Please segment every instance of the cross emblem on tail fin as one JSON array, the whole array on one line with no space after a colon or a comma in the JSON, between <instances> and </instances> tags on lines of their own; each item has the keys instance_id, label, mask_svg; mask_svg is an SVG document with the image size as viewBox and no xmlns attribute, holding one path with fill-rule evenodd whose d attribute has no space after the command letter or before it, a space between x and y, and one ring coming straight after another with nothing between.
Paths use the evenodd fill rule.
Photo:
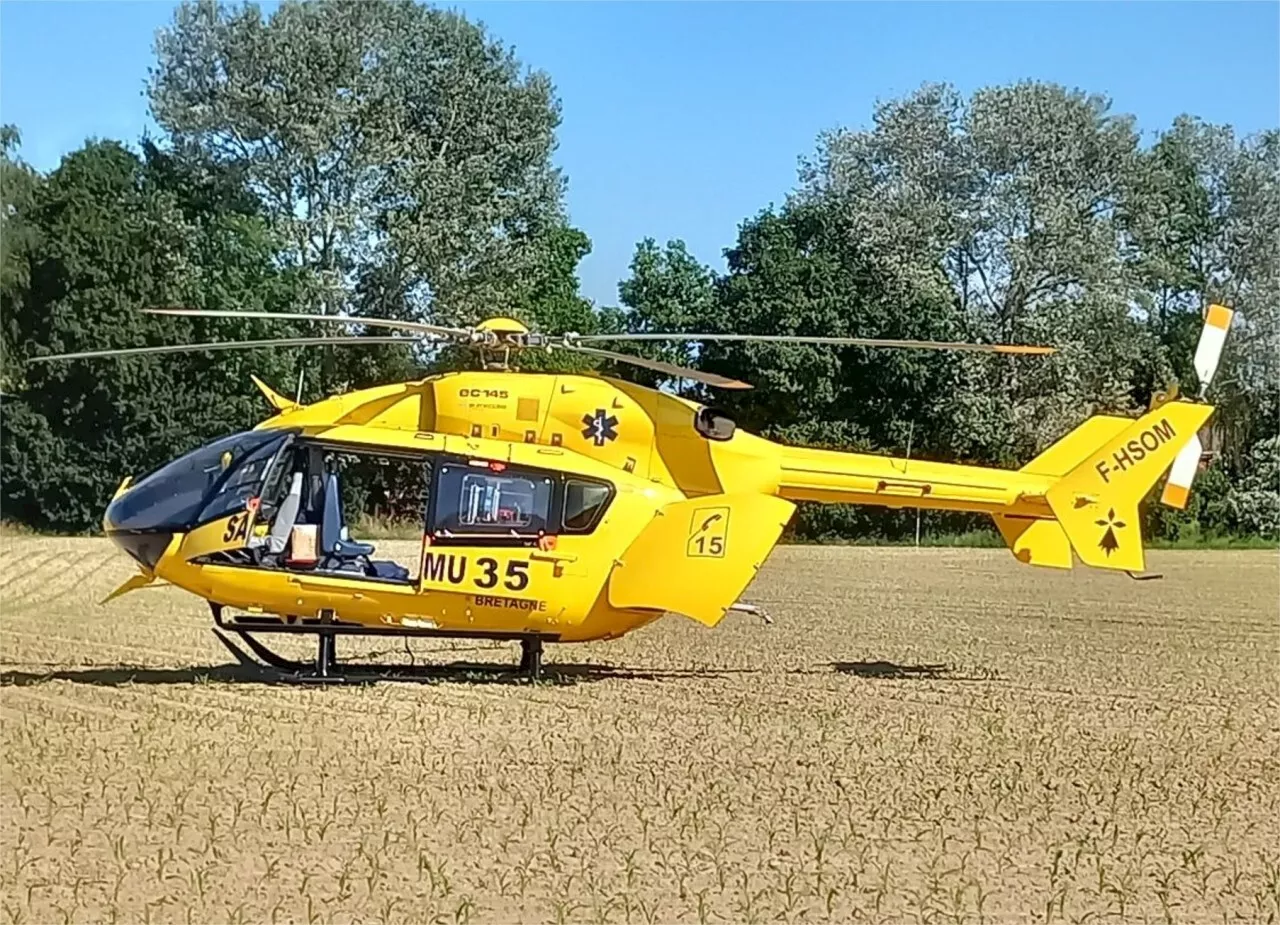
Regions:
<instances>
[{"instance_id":1,"label":"cross emblem on tail fin","mask_svg":"<svg viewBox=\"0 0 1280 925\"><path fill-rule=\"evenodd\" d=\"M1116 514L1114 508L1108 510L1107 518L1095 521L1097 525L1106 529L1099 543L1099 547L1103 550L1108 557L1119 548L1119 543L1115 533L1115 529L1122 529L1126 528L1126 523L1116 519Z\"/></svg>"}]
</instances>

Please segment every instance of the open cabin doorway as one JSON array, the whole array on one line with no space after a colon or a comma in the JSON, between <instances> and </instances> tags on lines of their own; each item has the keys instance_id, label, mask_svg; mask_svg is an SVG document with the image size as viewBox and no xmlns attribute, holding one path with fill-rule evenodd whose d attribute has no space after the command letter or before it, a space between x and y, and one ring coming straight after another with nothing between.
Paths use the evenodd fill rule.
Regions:
<instances>
[{"instance_id":1,"label":"open cabin doorway","mask_svg":"<svg viewBox=\"0 0 1280 925\"><path fill-rule=\"evenodd\" d=\"M330 577L416 585L421 571L421 534L430 495L432 464L430 455L296 439L279 454L263 480L258 483L257 518L243 548L227 550L204 557L206 561Z\"/></svg>"}]
</instances>

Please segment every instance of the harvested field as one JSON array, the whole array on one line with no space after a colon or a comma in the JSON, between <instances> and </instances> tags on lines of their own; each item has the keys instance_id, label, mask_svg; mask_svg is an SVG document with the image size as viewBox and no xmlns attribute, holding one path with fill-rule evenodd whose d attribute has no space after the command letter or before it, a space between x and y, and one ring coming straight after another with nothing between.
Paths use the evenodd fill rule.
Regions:
<instances>
[{"instance_id":1,"label":"harvested field","mask_svg":"<svg viewBox=\"0 0 1280 925\"><path fill-rule=\"evenodd\" d=\"M2 562L3 720L2 921L441 921L749 922L774 920L1041 921L1273 921L1280 912L1280 560L1274 552L1153 552L1148 565L1166 580L1146 582L1080 569L1068 574L1019 566L1004 550L778 549L747 597L771 610L775 624L733 614L713 631L673 616L618 642L548 648L548 682L535 686L454 679L351 689L271 686L235 679L201 602L172 588L144 589L103 607L95 603L131 572L127 558L102 540L5 539ZM516 646L412 643L415 655L442 661L516 658Z\"/></svg>"}]
</instances>

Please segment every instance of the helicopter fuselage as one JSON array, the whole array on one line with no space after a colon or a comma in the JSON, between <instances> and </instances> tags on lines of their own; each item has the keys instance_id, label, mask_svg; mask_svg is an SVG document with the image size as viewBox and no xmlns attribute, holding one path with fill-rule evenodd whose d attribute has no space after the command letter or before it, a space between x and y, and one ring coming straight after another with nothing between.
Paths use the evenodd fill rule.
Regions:
<instances>
[{"instance_id":1,"label":"helicopter fuselage","mask_svg":"<svg viewBox=\"0 0 1280 925\"><path fill-rule=\"evenodd\" d=\"M1014 555L1028 564L1070 569L1074 553L1088 565L1130 571L1144 568L1137 503L1214 411L1209 405L1174 399L1138 419L1095 415L1018 471L784 446L739 430L727 416L674 395L597 375L491 372L454 373L340 394L304 407L258 384L278 413L247 432L209 445L120 490L104 515L104 528L142 567L135 585L162 578L219 606L241 610L254 625L309 626L317 621L379 631L522 636L578 641L618 637L670 611L714 626L735 603L774 547L799 500L990 513ZM394 457L421 474L423 497L416 571L376 557L376 547L351 538L341 517L340 456Z\"/></svg>"}]
</instances>

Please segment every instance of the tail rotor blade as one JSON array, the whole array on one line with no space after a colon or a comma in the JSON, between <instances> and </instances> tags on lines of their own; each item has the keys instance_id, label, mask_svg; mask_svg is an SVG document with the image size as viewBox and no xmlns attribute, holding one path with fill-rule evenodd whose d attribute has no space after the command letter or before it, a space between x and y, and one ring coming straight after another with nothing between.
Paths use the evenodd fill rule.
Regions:
<instances>
[{"instance_id":1,"label":"tail rotor blade","mask_svg":"<svg viewBox=\"0 0 1280 925\"><path fill-rule=\"evenodd\" d=\"M1194 366L1200 382L1200 398L1204 397L1218 367L1228 331L1233 320L1234 312L1224 306L1215 304L1209 306L1205 316L1204 324L1194 357Z\"/></svg>"},{"instance_id":2,"label":"tail rotor blade","mask_svg":"<svg viewBox=\"0 0 1280 925\"><path fill-rule=\"evenodd\" d=\"M1203 400L1218 368L1227 335L1235 313L1223 305L1213 304L1208 307L1193 362L1200 383L1199 398ZM1175 457L1160 497L1160 503L1179 510L1186 508L1193 483L1198 473L1204 450L1200 437L1196 433Z\"/></svg>"},{"instance_id":3,"label":"tail rotor blade","mask_svg":"<svg viewBox=\"0 0 1280 925\"><path fill-rule=\"evenodd\" d=\"M1162 504L1180 510L1186 507L1193 482L1196 476L1203 451L1202 441L1196 433L1179 452L1173 462L1160 498Z\"/></svg>"}]
</instances>

